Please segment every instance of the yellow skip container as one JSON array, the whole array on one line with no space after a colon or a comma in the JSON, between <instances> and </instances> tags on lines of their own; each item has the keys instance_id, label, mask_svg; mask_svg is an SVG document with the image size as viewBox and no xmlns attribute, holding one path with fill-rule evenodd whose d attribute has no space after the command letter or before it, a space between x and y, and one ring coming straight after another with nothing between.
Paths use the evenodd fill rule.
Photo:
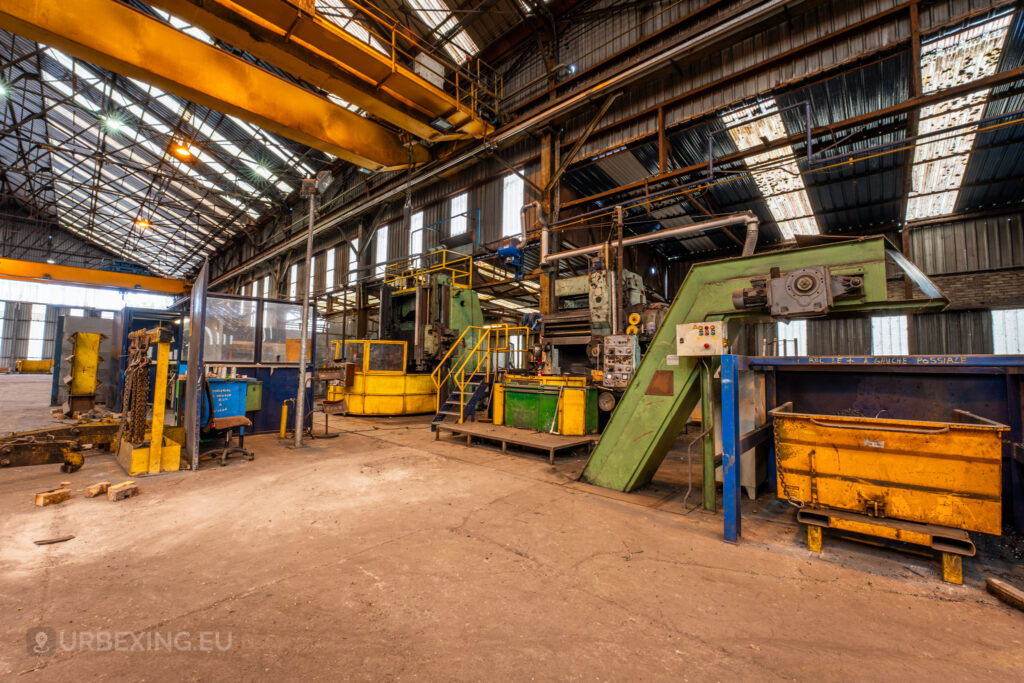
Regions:
<instances>
[{"instance_id":1,"label":"yellow skip container","mask_svg":"<svg viewBox=\"0 0 1024 683\"><path fill-rule=\"evenodd\" d=\"M1009 427L957 409L949 423L795 413L791 402L770 411L774 421L777 467L778 497L811 508L826 508L999 535L1001 531L1001 490L1002 434Z\"/></svg>"}]
</instances>

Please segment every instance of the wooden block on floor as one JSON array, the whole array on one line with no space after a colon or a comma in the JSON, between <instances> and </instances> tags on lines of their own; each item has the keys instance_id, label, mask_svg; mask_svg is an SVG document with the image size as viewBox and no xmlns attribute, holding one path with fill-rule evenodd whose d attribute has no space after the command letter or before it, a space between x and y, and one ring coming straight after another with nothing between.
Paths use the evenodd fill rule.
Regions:
<instances>
[{"instance_id":1,"label":"wooden block on floor","mask_svg":"<svg viewBox=\"0 0 1024 683\"><path fill-rule=\"evenodd\" d=\"M107 496L109 501L117 501L138 495L139 489L134 481L127 481L116 485L110 486L107 490Z\"/></svg>"},{"instance_id":2,"label":"wooden block on floor","mask_svg":"<svg viewBox=\"0 0 1024 683\"><path fill-rule=\"evenodd\" d=\"M45 506L62 502L70 498L71 494L70 489L64 488L59 488L44 492L37 493L35 497L35 506Z\"/></svg>"},{"instance_id":3,"label":"wooden block on floor","mask_svg":"<svg viewBox=\"0 0 1024 683\"><path fill-rule=\"evenodd\" d=\"M110 482L100 482L88 487L86 492L86 496L91 498L107 492L110 486Z\"/></svg>"}]
</instances>

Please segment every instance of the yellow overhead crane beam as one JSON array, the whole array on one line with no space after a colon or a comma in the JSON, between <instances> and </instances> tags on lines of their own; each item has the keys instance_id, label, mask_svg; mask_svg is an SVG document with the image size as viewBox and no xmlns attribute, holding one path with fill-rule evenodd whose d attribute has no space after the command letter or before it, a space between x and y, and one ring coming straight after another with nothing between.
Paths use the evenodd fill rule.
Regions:
<instances>
[{"instance_id":1,"label":"yellow overhead crane beam","mask_svg":"<svg viewBox=\"0 0 1024 683\"><path fill-rule=\"evenodd\" d=\"M43 282L140 291L177 295L185 293L190 286L188 281L101 270L90 269L5 258L0 258L0 278L6 279Z\"/></svg>"},{"instance_id":2,"label":"yellow overhead crane beam","mask_svg":"<svg viewBox=\"0 0 1024 683\"><path fill-rule=\"evenodd\" d=\"M228 43L338 96L371 114L425 140L436 140L481 137L492 132L493 127L474 113L472 103L480 100L479 84L467 73L448 77L453 94L431 83L400 63L398 40L408 34L396 23L388 28L389 35L372 34L390 54L384 54L314 11L313 3L294 0L155 0L151 3L202 29ZM429 122L437 119L446 120L452 129L446 132L430 127ZM383 21L394 21L371 6L364 8L355 3L356 8L372 13Z\"/></svg>"},{"instance_id":3,"label":"yellow overhead crane beam","mask_svg":"<svg viewBox=\"0 0 1024 683\"><path fill-rule=\"evenodd\" d=\"M0 5L0 28L53 47L117 73L139 79L223 113L231 114L288 138L372 170L407 167L410 162L421 163L430 159L426 149L418 145L406 148L399 136L386 128L230 54L187 35L158 20L112 0L4 0Z\"/></svg>"}]
</instances>

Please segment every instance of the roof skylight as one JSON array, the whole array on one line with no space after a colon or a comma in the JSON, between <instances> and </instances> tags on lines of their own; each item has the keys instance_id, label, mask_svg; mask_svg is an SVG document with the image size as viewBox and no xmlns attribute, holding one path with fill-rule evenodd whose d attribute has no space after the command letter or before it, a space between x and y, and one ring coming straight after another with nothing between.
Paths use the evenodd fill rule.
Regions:
<instances>
[{"instance_id":1,"label":"roof skylight","mask_svg":"<svg viewBox=\"0 0 1024 683\"><path fill-rule=\"evenodd\" d=\"M921 54L922 94L931 94L994 74L998 66L1011 16L1007 14L977 25L923 44ZM915 149L912 171L912 188L907 204L906 220L910 221L951 214L954 210L975 137L976 126L968 126L955 135L942 139L918 144ZM982 117L990 89L984 89L959 97L949 99L921 108L918 129L918 135L939 134L948 128L978 122Z\"/></svg>"},{"instance_id":2,"label":"roof skylight","mask_svg":"<svg viewBox=\"0 0 1024 683\"><path fill-rule=\"evenodd\" d=\"M765 201L785 240L790 240L796 235L818 234L819 230L792 147L787 145L778 149L746 157L744 161ZM759 145L788 136L774 98L725 114L723 120L734 143L741 152Z\"/></svg>"},{"instance_id":3,"label":"roof skylight","mask_svg":"<svg viewBox=\"0 0 1024 683\"><path fill-rule=\"evenodd\" d=\"M450 9L443 0L405 0L415 13L432 31L436 38L448 38L443 47L453 60L460 63L479 52L479 48L466 31L458 28L459 23Z\"/></svg>"},{"instance_id":4,"label":"roof skylight","mask_svg":"<svg viewBox=\"0 0 1024 683\"><path fill-rule=\"evenodd\" d=\"M354 37L361 41L366 43L383 54L390 54L389 50L364 24L357 20L351 9L340 0L316 0L315 5L317 12L330 21L335 24Z\"/></svg>"}]
</instances>

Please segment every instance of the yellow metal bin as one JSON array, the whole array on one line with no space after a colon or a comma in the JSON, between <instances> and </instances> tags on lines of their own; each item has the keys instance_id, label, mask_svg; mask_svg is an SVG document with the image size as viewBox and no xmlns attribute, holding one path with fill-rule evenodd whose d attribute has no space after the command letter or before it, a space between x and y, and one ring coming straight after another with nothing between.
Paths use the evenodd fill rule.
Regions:
<instances>
[{"instance_id":1,"label":"yellow metal bin","mask_svg":"<svg viewBox=\"0 0 1024 683\"><path fill-rule=\"evenodd\" d=\"M806 508L822 508L996 535L1001 534L1001 480L1002 434L1009 427L956 409L950 422L937 422L795 413L790 402L771 411L774 422L779 496Z\"/></svg>"}]
</instances>

